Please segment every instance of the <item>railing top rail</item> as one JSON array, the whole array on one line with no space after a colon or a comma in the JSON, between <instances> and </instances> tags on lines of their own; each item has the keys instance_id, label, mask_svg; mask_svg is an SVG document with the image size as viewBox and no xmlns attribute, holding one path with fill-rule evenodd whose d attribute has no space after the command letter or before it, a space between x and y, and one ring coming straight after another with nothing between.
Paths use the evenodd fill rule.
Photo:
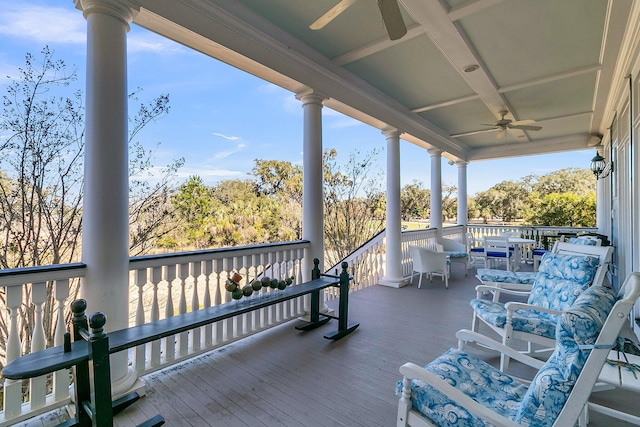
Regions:
<instances>
[{"instance_id":1,"label":"railing top rail","mask_svg":"<svg viewBox=\"0 0 640 427\"><path fill-rule=\"evenodd\" d=\"M25 283L44 282L54 280L67 279L71 277L84 277L86 269L86 264L82 263L70 263L68 264L58 264L43 266L37 266L17 268L0 270L0 286L20 286Z\"/></svg>"},{"instance_id":2,"label":"railing top rail","mask_svg":"<svg viewBox=\"0 0 640 427\"><path fill-rule=\"evenodd\" d=\"M280 250L304 249L310 245L310 241L306 240L297 240L297 241L273 243L234 247L210 249L166 254L159 254L139 256L130 258L129 265L131 270L141 268L148 267L165 266L170 260L170 263L177 264L189 262L195 259L220 259L232 256L242 256L253 255Z\"/></svg>"}]
</instances>

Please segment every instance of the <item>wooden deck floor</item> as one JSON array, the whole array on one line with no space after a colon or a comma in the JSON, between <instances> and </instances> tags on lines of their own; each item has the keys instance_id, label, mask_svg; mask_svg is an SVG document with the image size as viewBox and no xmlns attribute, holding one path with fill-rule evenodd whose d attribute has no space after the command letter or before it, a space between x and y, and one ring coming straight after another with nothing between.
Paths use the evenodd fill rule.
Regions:
<instances>
[{"instance_id":1,"label":"wooden deck floor","mask_svg":"<svg viewBox=\"0 0 640 427\"><path fill-rule=\"evenodd\" d=\"M400 378L398 368L408 360L424 365L457 343L454 334L458 329L470 327L472 312L468 301L475 296L474 286L478 283L471 270L467 279L456 264L447 290L438 277L417 289L417 276L412 285L398 289L374 286L351 294L349 319L361 325L353 334L336 342L324 339L322 335L336 328L335 320L314 331L300 332L294 329L296 320L242 340L187 362L144 377L148 385L147 395L117 417L116 426L131 427L158 413L164 416L168 426L348 426L395 426L397 399L394 393L394 385ZM640 414L637 403L638 395L611 390L598 397L622 407L635 408L629 412ZM590 425L611 427L632 425L593 413Z\"/></svg>"}]
</instances>

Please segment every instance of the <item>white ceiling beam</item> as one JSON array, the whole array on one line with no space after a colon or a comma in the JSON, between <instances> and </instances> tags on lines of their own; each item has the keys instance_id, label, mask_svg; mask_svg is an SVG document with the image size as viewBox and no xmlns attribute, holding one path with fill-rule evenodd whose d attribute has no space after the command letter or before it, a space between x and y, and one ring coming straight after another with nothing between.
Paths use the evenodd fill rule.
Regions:
<instances>
[{"instance_id":1,"label":"white ceiling beam","mask_svg":"<svg viewBox=\"0 0 640 427\"><path fill-rule=\"evenodd\" d=\"M512 143L508 142L504 144L487 147L477 148L470 150L468 154L467 161L491 160L495 159L521 157L532 155L547 154L585 149L589 149L593 148L589 145L591 135L585 134L583 135L575 135L523 143Z\"/></svg>"},{"instance_id":2,"label":"white ceiling beam","mask_svg":"<svg viewBox=\"0 0 640 427\"><path fill-rule=\"evenodd\" d=\"M498 90L499 93L504 93L527 88L548 83L591 73L595 73L601 70L601 65L592 65L569 71L548 76L542 78L500 87Z\"/></svg>"},{"instance_id":3,"label":"white ceiling beam","mask_svg":"<svg viewBox=\"0 0 640 427\"><path fill-rule=\"evenodd\" d=\"M505 110L506 102L498 91L492 78L485 70L479 56L453 22L438 0L403 0L404 5L415 21L422 25L433 42L456 70L493 113L496 119L500 119L500 111ZM475 71L468 73L463 72L464 67L478 63L481 67Z\"/></svg>"},{"instance_id":4,"label":"white ceiling beam","mask_svg":"<svg viewBox=\"0 0 640 427\"><path fill-rule=\"evenodd\" d=\"M449 106L474 100L479 99L479 95L475 94L477 95L472 95L451 100L439 103L421 107L411 110L414 113L419 113L435 109Z\"/></svg>"},{"instance_id":5,"label":"white ceiling beam","mask_svg":"<svg viewBox=\"0 0 640 427\"><path fill-rule=\"evenodd\" d=\"M504 0L470 0L452 8L448 11L448 15L451 20L454 21L461 19L469 15L477 12L493 5L499 3Z\"/></svg>"},{"instance_id":6,"label":"white ceiling beam","mask_svg":"<svg viewBox=\"0 0 640 427\"><path fill-rule=\"evenodd\" d=\"M419 25L415 24L407 29L407 34L400 39L392 41L386 36L375 41L353 50L334 58L332 61L335 65L342 66L361 59L379 52L399 43L405 42L415 37L425 34L424 28Z\"/></svg>"}]
</instances>

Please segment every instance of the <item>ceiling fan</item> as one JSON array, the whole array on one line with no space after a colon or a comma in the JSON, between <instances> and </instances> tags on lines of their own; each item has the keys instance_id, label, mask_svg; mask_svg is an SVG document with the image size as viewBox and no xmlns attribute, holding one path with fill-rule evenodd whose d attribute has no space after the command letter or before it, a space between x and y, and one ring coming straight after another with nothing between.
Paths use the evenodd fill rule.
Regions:
<instances>
[{"instance_id":1,"label":"ceiling fan","mask_svg":"<svg viewBox=\"0 0 640 427\"><path fill-rule=\"evenodd\" d=\"M499 139L506 135L505 134L507 129L515 129L531 131L537 131L542 129L542 126L532 125L536 122L532 119L515 121L504 117L508 114L508 111L500 111L501 119L492 124L482 124L486 126L491 126L491 128L468 132L459 134L451 135L451 137L457 137L468 136L488 132L497 131L497 138Z\"/></svg>"},{"instance_id":2,"label":"ceiling fan","mask_svg":"<svg viewBox=\"0 0 640 427\"><path fill-rule=\"evenodd\" d=\"M407 32L407 30L400 11L398 0L377 0L378 6L390 40L397 40L404 36ZM358 0L342 0L310 25L309 29L318 30L324 27Z\"/></svg>"}]
</instances>

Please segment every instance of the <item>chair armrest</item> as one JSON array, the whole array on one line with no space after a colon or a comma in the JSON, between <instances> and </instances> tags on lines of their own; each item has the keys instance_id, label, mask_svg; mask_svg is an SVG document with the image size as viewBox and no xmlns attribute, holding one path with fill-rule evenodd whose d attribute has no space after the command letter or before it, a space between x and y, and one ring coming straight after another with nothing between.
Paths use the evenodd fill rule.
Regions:
<instances>
[{"instance_id":1,"label":"chair armrest","mask_svg":"<svg viewBox=\"0 0 640 427\"><path fill-rule=\"evenodd\" d=\"M408 387L408 381L414 379L420 380L434 387L474 415L479 417L498 427L515 427L519 426L515 422L492 411L481 405L462 392L458 390L445 381L421 367L413 363L408 362L400 367L400 373L404 376L403 387Z\"/></svg>"},{"instance_id":2,"label":"chair armrest","mask_svg":"<svg viewBox=\"0 0 640 427\"><path fill-rule=\"evenodd\" d=\"M539 370L544 365L545 361L531 357L490 338L473 331L465 329L461 329L455 334L459 341L459 348L462 349L461 344L471 343L475 343L480 345L484 348L497 351L524 364Z\"/></svg>"},{"instance_id":3,"label":"chair armrest","mask_svg":"<svg viewBox=\"0 0 640 427\"><path fill-rule=\"evenodd\" d=\"M475 289L479 298L481 292L495 292L499 294L504 293L510 295L528 297L530 292L526 290L520 290L508 288L504 288L500 286L477 285ZM518 287L523 286L529 286L530 291L530 285L525 285L513 283L501 283L501 285L514 285Z\"/></svg>"},{"instance_id":4,"label":"chair armrest","mask_svg":"<svg viewBox=\"0 0 640 427\"><path fill-rule=\"evenodd\" d=\"M562 315L563 312L558 310L552 309L531 305L526 303L516 302L511 301L505 304L505 308L507 311L507 318L509 318L515 310L528 310L549 313L549 314Z\"/></svg>"}]
</instances>

